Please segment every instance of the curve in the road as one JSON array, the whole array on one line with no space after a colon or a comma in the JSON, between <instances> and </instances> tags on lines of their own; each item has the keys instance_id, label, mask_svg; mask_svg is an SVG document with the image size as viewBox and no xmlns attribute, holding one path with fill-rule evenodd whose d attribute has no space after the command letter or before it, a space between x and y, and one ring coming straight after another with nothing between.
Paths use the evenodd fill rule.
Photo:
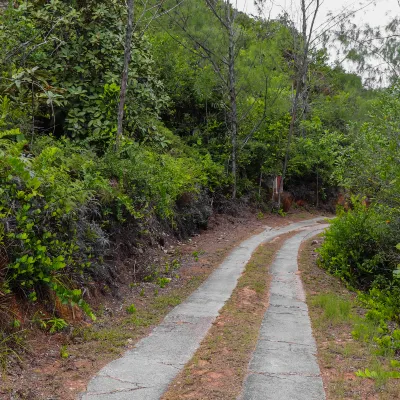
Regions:
<instances>
[{"instance_id":1,"label":"curve in the road","mask_svg":"<svg viewBox=\"0 0 400 400\"><path fill-rule=\"evenodd\" d=\"M292 224L279 229L272 229L268 228L263 232L250 238L234 249L223 262L195 292L168 314L162 323L155 328L150 335L139 341L134 349L125 353L123 357L112 362L104 367L90 382L86 392L80 395L81 400L128 400L158 400L166 390L171 382L193 355L226 301L228 300L237 283L239 277L254 251L259 245L285 233L314 225L324 217L320 217Z\"/></svg>"}]
</instances>

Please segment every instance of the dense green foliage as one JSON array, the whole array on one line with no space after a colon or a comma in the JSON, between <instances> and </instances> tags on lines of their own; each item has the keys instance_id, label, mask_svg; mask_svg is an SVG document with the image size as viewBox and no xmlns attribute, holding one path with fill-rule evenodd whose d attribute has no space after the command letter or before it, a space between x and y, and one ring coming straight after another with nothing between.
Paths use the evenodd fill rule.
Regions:
<instances>
[{"instance_id":1,"label":"dense green foliage","mask_svg":"<svg viewBox=\"0 0 400 400\"><path fill-rule=\"evenodd\" d=\"M349 191L359 194L358 198L352 198L352 208L347 212L341 212L333 222L320 251L322 265L330 271L346 280L354 287L369 290L369 295L364 295L363 300L372 310L369 315L386 325L383 321L390 320L398 320L400 313L400 213L399 193L400 161L399 163L400 92L398 84L382 92L370 113L370 121L356 125L352 128L352 141L339 160L338 171L342 183ZM385 346L398 346L398 337L394 338L386 327L381 336ZM360 197L365 195L363 205Z\"/></svg>"},{"instance_id":2,"label":"dense green foliage","mask_svg":"<svg viewBox=\"0 0 400 400\"><path fill-rule=\"evenodd\" d=\"M384 91L374 103L374 107L370 114L370 121L354 127L352 135L352 143L341 156L338 171L341 175L342 182L347 188L360 196L365 196L372 202L370 207L364 207L359 204L359 199L353 199L354 208L347 213L342 213L333 224L321 254L325 264L332 270L337 271L348 279L353 280L357 284L369 286L377 279L383 278L390 281L396 281L397 275L397 266L400 262L400 253L396 247L399 241L400 224L399 181L400 172L398 134L400 119L399 109L400 103L400 92L398 86L394 86L390 90Z\"/></svg>"},{"instance_id":3,"label":"dense green foliage","mask_svg":"<svg viewBox=\"0 0 400 400\"><path fill-rule=\"evenodd\" d=\"M27 297L34 302L54 294L65 304L77 304L93 317L82 297L82 289L91 274L105 263L104 258L109 252L110 237L117 226L145 224L153 215L174 226L176 200L185 193L196 195L206 188L212 190L223 181L223 170L213 162L208 153L187 147L180 139L160 123L159 114L167 106L169 98L155 72L149 41L140 35L135 36L125 120L126 137L118 153L113 150L116 128L116 106L119 94L119 83L122 65L125 7L118 1L88 2L84 7L55 0L45 4L38 2L23 2L19 8L9 8L0 17L3 28L0 33L2 46L0 94L0 244L3 250L1 291Z\"/></svg>"},{"instance_id":4,"label":"dense green foliage","mask_svg":"<svg viewBox=\"0 0 400 400\"><path fill-rule=\"evenodd\" d=\"M378 213L374 206L367 208L354 199L354 209L347 212L342 211L332 225L326 236L326 240L321 251L321 260L326 268L335 274L344 278L354 286L369 288L378 277L388 279L393 279L393 270L398 267L393 256L396 243L390 228L390 221L386 220L386 216Z\"/></svg>"}]
</instances>

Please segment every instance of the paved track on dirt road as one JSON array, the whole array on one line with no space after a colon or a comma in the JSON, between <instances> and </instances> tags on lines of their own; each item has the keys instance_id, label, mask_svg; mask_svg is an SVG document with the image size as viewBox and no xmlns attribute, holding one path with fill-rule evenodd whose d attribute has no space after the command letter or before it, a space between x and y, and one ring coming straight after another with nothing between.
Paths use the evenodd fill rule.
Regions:
<instances>
[{"instance_id":1,"label":"paved track on dirt road","mask_svg":"<svg viewBox=\"0 0 400 400\"><path fill-rule=\"evenodd\" d=\"M167 315L162 323L155 328L150 335L139 341L134 349L125 353L123 357L108 364L90 381L86 392L80 395L81 400L158 400L167 389L169 385L194 354L216 318L219 311L230 297L245 266L258 246L279 236L293 231L313 227L314 231L322 226L317 223L325 218L320 217L309 220L294 223L278 229L269 228L245 241L235 248L216 270L209 276L207 280L182 303L176 307ZM246 383L248 390L252 390L250 375ZM245 394L246 399L260 399L265 397L249 397ZM295 257L297 261L297 250Z\"/></svg>"}]
</instances>

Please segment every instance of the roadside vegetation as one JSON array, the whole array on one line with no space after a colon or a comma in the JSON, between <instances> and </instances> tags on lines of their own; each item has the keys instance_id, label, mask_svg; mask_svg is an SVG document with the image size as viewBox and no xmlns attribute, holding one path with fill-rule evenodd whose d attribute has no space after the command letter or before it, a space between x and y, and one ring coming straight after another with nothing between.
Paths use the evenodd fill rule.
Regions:
<instances>
[{"instance_id":1,"label":"roadside vegetation","mask_svg":"<svg viewBox=\"0 0 400 400\"><path fill-rule=\"evenodd\" d=\"M389 400L398 398L400 389L400 363L399 340L400 326L386 312L388 304L382 301L382 295L380 291L375 290L368 293L352 290L340 278L328 274L317 265L317 253L323 239L316 241L310 240L303 245L299 260L299 266L306 291L308 305L314 333L318 348L318 358L327 395L327 399L331 400L344 399L357 399L376 398Z\"/></svg>"},{"instance_id":2,"label":"roadside vegetation","mask_svg":"<svg viewBox=\"0 0 400 400\"><path fill-rule=\"evenodd\" d=\"M378 384L389 378L400 378L400 256L400 211L399 192L400 163L398 161L398 131L400 120L399 108L400 104L399 87L395 86L390 90L382 93L377 100L369 122L365 123L357 134L358 138L341 160L343 168L343 180L351 192L358 193L358 197L352 197L349 201L350 209L346 212L342 210L333 222L319 251L319 264L330 273L341 279L351 288L359 291L358 300L367 310L364 322L355 324L353 336L362 341L373 344L374 353L387 358L384 367L377 361L369 360L361 370L357 371L357 375L376 380Z\"/></svg>"}]
</instances>

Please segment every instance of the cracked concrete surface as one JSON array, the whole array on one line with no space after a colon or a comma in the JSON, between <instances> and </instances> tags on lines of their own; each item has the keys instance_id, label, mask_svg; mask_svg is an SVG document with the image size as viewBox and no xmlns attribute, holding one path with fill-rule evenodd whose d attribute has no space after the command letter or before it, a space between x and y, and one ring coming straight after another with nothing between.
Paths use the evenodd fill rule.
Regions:
<instances>
[{"instance_id":1,"label":"cracked concrete surface","mask_svg":"<svg viewBox=\"0 0 400 400\"><path fill-rule=\"evenodd\" d=\"M292 231L313 226L324 217L295 223L279 229L266 228L261 234L253 236L234 249L223 262L198 289L181 304L176 307L165 317L164 321L153 330L151 334L140 341L133 350L127 352L123 357L112 362L104 367L89 383L86 393L81 394L80 399L85 400L137 400L155 400L160 398L175 377L192 357L210 328L218 313L230 296L241 274L255 249L261 244L281 235ZM301 305L288 304L289 307L304 307L299 303ZM277 296L282 295L278 291Z\"/></svg>"},{"instance_id":2,"label":"cracked concrete surface","mask_svg":"<svg viewBox=\"0 0 400 400\"><path fill-rule=\"evenodd\" d=\"M269 306L263 320L256 349L251 360L241 399L246 400L325 400L325 394L316 355L317 350L312 331L302 283L298 273L297 257L300 245L307 236L316 234L322 231L324 227L320 226L319 228L311 228L286 241L280 250L270 270L272 277Z\"/></svg>"}]
</instances>

